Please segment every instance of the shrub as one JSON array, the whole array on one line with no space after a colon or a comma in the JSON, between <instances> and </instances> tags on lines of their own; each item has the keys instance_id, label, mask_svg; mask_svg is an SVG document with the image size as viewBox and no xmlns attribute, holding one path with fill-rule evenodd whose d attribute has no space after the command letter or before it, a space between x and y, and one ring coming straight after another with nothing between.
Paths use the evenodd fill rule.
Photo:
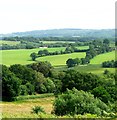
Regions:
<instances>
[{"instance_id":1,"label":"shrub","mask_svg":"<svg viewBox=\"0 0 117 120\"><path fill-rule=\"evenodd\" d=\"M20 85L20 95L28 95L28 90L26 85Z\"/></svg>"},{"instance_id":2,"label":"shrub","mask_svg":"<svg viewBox=\"0 0 117 120\"><path fill-rule=\"evenodd\" d=\"M44 109L40 106L36 106L32 108L32 113L38 114L39 113L45 113Z\"/></svg>"},{"instance_id":3,"label":"shrub","mask_svg":"<svg viewBox=\"0 0 117 120\"><path fill-rule=\"evenodd\" d=\"M94 97L91 93L86 92L82 91L78 91L78 90L74 88L71 90L67 90L67 92L63 94L58 96L55 100L54 105L54 110L53 112L57 115L70 115L68 114L72 115L83 114L81 115L88 113L99 115L99 116L102 115L103 110L104 111L108 112L109 110L108 106L99 99L95 98Z\"/></svg>"}]
</instances>

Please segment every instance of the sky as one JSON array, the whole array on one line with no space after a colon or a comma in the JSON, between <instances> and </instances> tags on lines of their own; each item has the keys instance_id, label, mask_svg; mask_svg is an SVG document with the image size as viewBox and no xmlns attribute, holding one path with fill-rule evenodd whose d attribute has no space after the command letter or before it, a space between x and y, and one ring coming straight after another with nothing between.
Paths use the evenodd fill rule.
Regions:
<instances>
[{"instance_id":1,"label":"sky","mask_svg":"<svg viewBox=\"0 0 117 120\"><path fill-rule=\"evenodd\" d=\"M115 27L115 1L117 0L0 0L0 34L6 33L19 32L35 30L55 29L66 28L73 28L92 29L111 29Z\"/></svg>"}]
</instances>

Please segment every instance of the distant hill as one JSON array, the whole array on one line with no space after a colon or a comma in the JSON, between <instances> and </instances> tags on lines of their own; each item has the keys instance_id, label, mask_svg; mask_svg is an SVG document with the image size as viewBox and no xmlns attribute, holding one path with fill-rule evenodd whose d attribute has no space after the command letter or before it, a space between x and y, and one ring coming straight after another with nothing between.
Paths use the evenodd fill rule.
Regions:
<instances>
[{"instance_id":1,"label":"distant hill","mask_svg":"<svg viewBox=\"0 0 117 120\"><path fill-rule=\"evenodd\" d=\"M20 37L25 36L40 37L92 37L96 38L94 37L99 38L111 38L115 36L115 30L113 29L98 29L100 30L94 29L52 29L48 30L39 30L31 31L23 32L19 32L8 34L0 34L0 37L11 37L18 36Z\"/></svg>"}]
</instances>

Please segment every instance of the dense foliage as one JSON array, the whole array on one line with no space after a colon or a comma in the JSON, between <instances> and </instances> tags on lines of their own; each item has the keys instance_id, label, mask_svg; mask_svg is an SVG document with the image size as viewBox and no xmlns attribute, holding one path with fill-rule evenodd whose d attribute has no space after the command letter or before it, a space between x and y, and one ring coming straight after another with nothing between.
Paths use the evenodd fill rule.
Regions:
<instances>
[{"instance_id":1,"label":"dense foliage","mask_svg":"<svg viewBox=\"0 0 117 120\"><path fill-rule=\"evenodd\" d=\"M102 63L102 67L107 68L116 68L117 66L117 61L112 60L110 61L106 61Z\"/></svg>"},{"instance_id":2,"label":"dense foliage","mask_svg":"<svg viewBox=\"0 0 117 120\"><path fill-rule=\"evenodd\" d=\"M96 98L94 98L94 96L90 93L82 91L78 91L78 90L74 88L74 89L71 90L67 90L67 92L63 94L58 96L55 101L54 106L54 113L57 115L69 115L82 114L82 115L86 113L96 114L100 116L103 115L103 112L109 112L109 108L105 103L100 100Z\"/></svg>"}]
</instances>

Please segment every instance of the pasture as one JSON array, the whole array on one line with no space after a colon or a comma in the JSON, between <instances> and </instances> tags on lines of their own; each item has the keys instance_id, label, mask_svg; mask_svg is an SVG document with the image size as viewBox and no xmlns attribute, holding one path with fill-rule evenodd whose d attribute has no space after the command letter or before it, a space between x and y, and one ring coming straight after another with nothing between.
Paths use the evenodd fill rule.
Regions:
<instances>
[{"instance_id":1,"label":"pasture","mask_svg":"<svg viewBox=\"0 0 117 120\"><path fill-rule=\"evenodd\" d=\"M2 56L0 60L1 65L2 64L6 64L5 65L9 66L13 64L23 64L23 65L32 63L35 62L31 60L30 55L31 53L36 52L36 53L40 50L46 49L44 48L37 48L35 49L27 49L11 50L0 50L0 55ZM53 57L54 64L56 60L58 66L59 65L62 63L61 62L62 60L64 64L65 62L64 57L65 59L64 55L59 56L60 57L62 57L58 59L57 61L58 57L57 54L56 56L50 56L46 56L42 58L39 58L36 60L41 59L44 61L50 61L48 60L48 57L50 57L49 59L52 59L52 57ZM65 47L59 47L55 48L47 48L48 51L51 52L65 50ZM68 56L71 57L75 57L79 56L80 58L79 54L81 55L81 53L72 53L72 54L65 55L68 57ZM83 47L79 47L79 49L87 49L87 46L81 46ZM59 63L58 65L59 61L61 58L60 64ZM84 54L83 56L86 54L82 53ZM54 65L53 62L52 65ZM55 58L57 57L57 59Z\"/></svg>"},{"instance_id":2,"label":"pasture","mask_svg":"<svg viewBox=\"0 0 117 120\"><path fill-rule=\"evenodd\" d=\"M4 44L11 45L16 45L20 43L20 41L10 41L0 40L0 45Z\"/></svg>"},{"instance_id":3,"label":"pasture","mask_svg":"<svg viewBox=\"0 0 117 120\"><path fill-rule=\"evenodd\" d=\"M105 70L107 70L111 72L111 73L115 73L115 68L102 68L100 64L88 64L90 65L86 65L82 66L83 65L79 66L75 66L74 69L80 71L78 72L82 72L93 73L99 75L103 74Z\"/></svg>"},{"instance_id":4,"label":"pasture","mask_svg":"<svg viewBox=\"0 0 117 120\"><path fill-rule=\"evenodd\" d=\"M44 48L38 48L36 49L28 49L12 50L6 50L0 51L0 55L2 56L2 59L0 59L0 63L4 64L8 66L15 64L23 64L21 65L30 64L34 62L34 61L31 60L30 55L32 52L36 52L36 53L40 50L46 49ZM88 65L83 65L77 66L73 69L76 69L80 71L81 72L91 72L96 74L100 74L104 72L105 69L107 69L114 74L115 70L114 68L101 68L101 63L105 61L112 60L116 59L115 58L115 51L113 51L108 53L98 55L92 59L91 60L90 64ZM85 52L81 52L77 53L67 54L60 55L46 56L37 58L36 61L36 62L39 61L49 61L55 68L56 66L56 69L60 70L67 69L65 65L66 65L66 63L67 59L72 58L84 58L86 54ZM59 47L57 48L47 48L49 52L50 51L51 52L65 50L65 47ZM84 46L80 47L77 48L81 49L86 49L89 47L87 46Z\"/></svg>"},{"instance_id":5,"label":"pasture","mask_svg":"<svg viewBox=\"0 0 117 120\"><path fill-rule=\"evenodd\" d=\"M105 61L115 60L115 51L114 51L107 53L98 55L92 59L91 58L90 64L100 64Z\"/></svg>"},{"instance_id":6,"label":"pasture","mask_svg":"<svg viewBox=\"0 0 117 120\"><path fill-rule=\"evenodd\" d=\"M49 61L53 66L66 65L66 61L70 58L83 58L87 55L86 54L85 52L80 52L78 53L74 53L68 54L58 55L48 56L42 57L35 59L38 61Z\"/></svg>"},{"instance_id":7,"label":"pasture","mask_svg":"<svg viewBox=\"0 0 117 120\"><path fill-rule=\"evenodd\" d=\"M38 51L44 49L42 48L39 48L35 49L26 49L12 50L2 50L1 49L0 54L2 54L2 59L0 59L0 63L4 64L8 66L12 65L13 64L23 64L23 65L32 63L35 62L31 60L30 55L32 52L36 52L37 54ZM63 50L66 48L62 47L60 48L48 48L48 51L52 52L56 50L57 51Z\"/></svg>"}]
</instances>

